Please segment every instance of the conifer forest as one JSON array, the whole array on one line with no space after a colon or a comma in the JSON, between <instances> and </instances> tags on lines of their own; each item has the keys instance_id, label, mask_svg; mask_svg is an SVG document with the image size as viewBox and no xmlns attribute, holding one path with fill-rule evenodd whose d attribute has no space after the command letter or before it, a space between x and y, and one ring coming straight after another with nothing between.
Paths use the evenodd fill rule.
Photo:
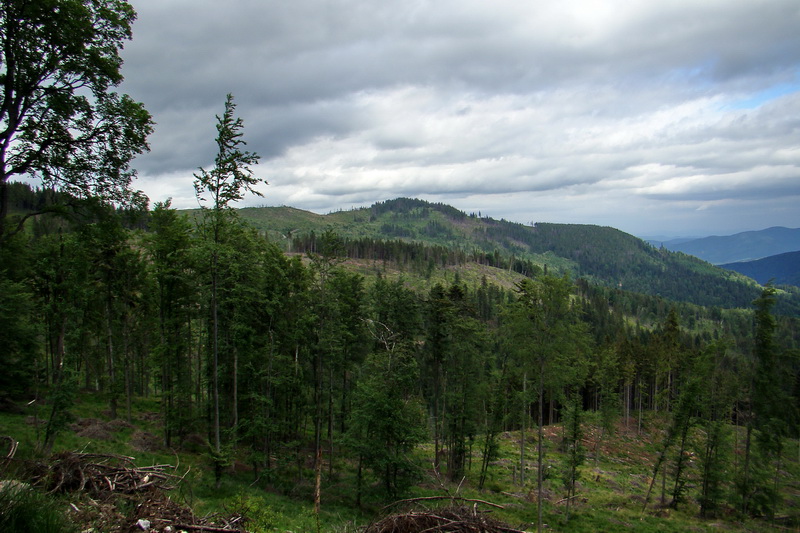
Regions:
<instances>
[{"instance_id":1,"label":"conifer forest","mask_svg":"<svg viewBox=\"0 0 800 533\"><path fill-rule=\"evenodd\" d=\"M679 253L660 250L622 232L593 226L513 224L419 200L399 199L321 217L287 208L234 209L246 194L270 193L253 171L260 157L245 148L246 130L230 94L219 104L215 164L194 174L197 210L176 210L169 201L152 203L134 188L131 160L145 149L153 125L143 106L113 91L121 79L117 51L136 15L126 2L55 2L62 10L40 10L37 3L5 0L2 4L3 121L0 186L0 522L9 531L193 531L530 531L703 530L724 524L733 531L796 529L800 524L800 317L797 287L763 285ZM33 509L52 509L54 525L23 526L29 518L13 516L28 491ZM437 502L465 512L413 530L412 519L446 516ZM143 515L142 487L164 491L151 515ZM95 7L93 28L63 24L62 16L78 17ZM100 504L122 487L127 495L111 514ZM494 526L476 524L481 513L498 518Z\"/></svg>"}]
</instances>

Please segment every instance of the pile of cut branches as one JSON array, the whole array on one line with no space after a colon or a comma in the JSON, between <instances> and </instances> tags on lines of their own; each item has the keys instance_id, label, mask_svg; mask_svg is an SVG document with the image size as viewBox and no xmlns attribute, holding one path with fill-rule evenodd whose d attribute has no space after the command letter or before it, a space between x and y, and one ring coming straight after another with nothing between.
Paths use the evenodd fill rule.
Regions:
<instances>
[{"instance_id":1,"label":"pile of cut branches","mask_svg":"<svg viewBox=\"0 0 800 533\"><path fill-rule=\"evenodd\" d=\"M173 489L183 478L175 473L175 467L170 465L136 466L132 457L110 454L80 453L68 451L53 455L47 465L35 464L29 478L32 484L50 493L65 492L82 492L93 498L106 498L114 493L129 494L147 490L151 487L166 491Z\"/></svg>"},{"instance_id":2,"label":"pile of cut branches","mask_svg":"<svg viewBox=\"0 0 800 533\"><path fill-rule=\"evenodd\" d=\"M11 475L13 479L23 480L32 487L51 494L65 494L70 501L68 512L71 520L87 529L119 533L143 531L158 532L244 533L245 516L236 516L228 518L219 516L196 518L191 509L172 500L168 495L187 475L177 475L177 468L170 465L136 466L132 457L113 454L83 453L67 451L55 454L46 463L31 461L15 461L10 453L5 462L4 477Z\"/></svg>"},{"instance_id":3,"label":"pile of cut branches","mask_svg":"<svg viewBox=\"0 0 800 533\"><path fill-rule=\"evenodd\" d=\"M363 533L416 533L427 532L492 533L525 533L524 531L512 528L489 515L487 511L478 510L478 504L485 504L496 507L500 506L477 500L471 500L459 498L447 498L453 500L449 506L439 508L416 510L392 514L370 525L365 529ZM404 500L403 502L419 503L420 501L440 498L422 498L414 500ZM457 499L462 504L455 504ZM466 505L462 503L472 503L472 505Z\"/></svg>"}]
</instances>

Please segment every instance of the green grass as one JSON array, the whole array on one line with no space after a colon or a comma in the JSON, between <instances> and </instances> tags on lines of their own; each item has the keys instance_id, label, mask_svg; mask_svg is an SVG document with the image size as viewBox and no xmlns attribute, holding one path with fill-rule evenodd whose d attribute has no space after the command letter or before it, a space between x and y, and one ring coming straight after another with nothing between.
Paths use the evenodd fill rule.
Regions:
<instances>
[{"instance_id":1,"label":"green grass","mask_svg":"<svg viewBox=\"0 0 800 533\"><path fill-rule=\"evenodd\" d=\"M78 530L75 526L69 523L61 509L66 507L66 503L52 497L40 493L27 487L18 485L12 482L0 488L0 531L7 533L70 533Z\"/></svg>"},{"instance_id":2,"label":"green grass","mask_svg":"<svg viewBox=\"0 0 800 533\"><path fill-rule=\"evenodd\" d=\"M732 509L714 520L700 520L696 497L697 461L691 460L689 500L675 511L659 505L660 481L646 509L643 504L666 419L649 413L639 434L635 420L627 427L621 423L613 434L604 436L598 455L593 450L600 433L596 426L586 426L587 461L580 469L579 485L570 518L567 522L563 499L566 492L560 480L560 426L545 427L545 472L543 514L549 531L577 532L602 531L774 531L776 526L764 520L740 520ZM196 515L246 513L251 516L250 530L254 532L314 531L317 527L312 504L313 472L305 467L299 479L296 468L284 471L285 478L271 484L254 480L254 474L241 457L225 475L219 490L215 489L208 458L202 453L175 452L162 448L146 451L134 448L131 437L137 432L148 432L160 439L157 398L139 399L133 405L134 428L121 424L105 439L90 439L68 430L58 437L55 449L120 454L135 457L137 465L178 464L178 473L186 480L171 496L193 507ZM408 494L409 498L447 495L484 500L503 505L505 509L491 509L494 516L521 530L536 530L536 428L526 433L526 483L519 484L520 432L504 432L500 438L499 455L490 468L484 491L477 490L482 436L477 437L472 449L471 468L464 479L455 484L435 475L430 466L433 444L423 445L414 453L423 468L421 480ZM355 507L355 465L337 449L334 476L323 475L322 510L319 518L322 531L350 532L380 517L387 502L376 480L368 476L361 509ZM789 441L781 468L784 501L782 518L797 521L800 516L800 465L797 441ZM35 457L35 427L29 423L36 406L27 406L18 414L0 413L0 425L20 442L18 457ZM105 401L89 394L81 394L74 412L82 417L108 421Z\"/></svg>"}]
</instances>

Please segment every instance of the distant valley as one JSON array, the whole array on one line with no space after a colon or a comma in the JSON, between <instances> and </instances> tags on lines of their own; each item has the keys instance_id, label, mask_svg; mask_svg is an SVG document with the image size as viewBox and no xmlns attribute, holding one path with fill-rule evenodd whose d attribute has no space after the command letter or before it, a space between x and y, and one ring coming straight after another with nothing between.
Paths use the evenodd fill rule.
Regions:
<instances>
[{"instance_id":1,"label":"distant valley","mask_svg":"<svg viewBox=\"0 0 800 533\"><path fill-rule=\"evenodd\" d=\"M758 231L749 231L727 236L712 236L695 239L678 239L660 242L652 240L648 241L656 247L663 245L667 250L683 252L717 265L756 260L789 252L800 251L800 228L774 227Z\"/></svg>"},{"instance_id":2,"label":"distant valley","mask_svg":"<svg viewBox=\"0 0 800 533\"><path fill-rule=\"evenodd\" d=\"M647 240L654 246L661 246L671 251L682 252L699 258L726 269L737 272L753 279L762 285L771 281L777 285L789 285L800 286L800 228L772 227L764 230L744 232L728 236L715 236L693 239L683 238L663 241Z\"/></svg>"},{"instance_id":3,"label":"distant valley","mask_svg":"<svg viewBox=\"0 0 800 533\"><path fill-rule=\"evenodd\" d=\"M776 255L757 260L731 263L720 265L721 267L738 272L755 280L763 285L771 281L777 285L789 285L800 286L800 250Z\"/></svg>"}]
</instances>

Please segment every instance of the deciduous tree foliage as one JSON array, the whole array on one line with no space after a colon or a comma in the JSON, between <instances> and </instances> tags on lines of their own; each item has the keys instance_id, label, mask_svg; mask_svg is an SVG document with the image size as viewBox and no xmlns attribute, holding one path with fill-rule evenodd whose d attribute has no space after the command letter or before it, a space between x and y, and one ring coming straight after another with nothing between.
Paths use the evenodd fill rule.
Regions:
<instances>
[{"instance_id":1,"label":"deciduous tree foliage","mask_svg":"<svg viewBox=\"0 0 800 533\"><path fill-rule=\"evenodd\" d=\"M3 87L0 97L0 242L21 229L25 217L13 228L7 224L10 179L27 175L40 179L43 184L59 188L75 197L97 196L111 202L128 203L144 199L141 195L133 194L130 187L134 173L130 166L132 158L147 149L147 137L152 129L151 117L141 104L112 90L122 81L120 51L125 41L131 38L131 26L136 16L131 4L121 0L3 0L0 4L0 75Z\"/></svg>"}]
</instances>

